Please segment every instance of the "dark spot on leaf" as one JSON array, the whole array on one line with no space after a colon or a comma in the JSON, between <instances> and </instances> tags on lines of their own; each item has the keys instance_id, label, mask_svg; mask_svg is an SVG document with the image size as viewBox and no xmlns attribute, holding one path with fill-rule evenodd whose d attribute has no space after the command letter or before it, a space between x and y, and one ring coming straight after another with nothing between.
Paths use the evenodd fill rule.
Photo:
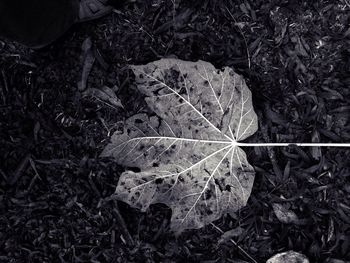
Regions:
<instances>
[{"instance_id":1,"label":"dark spot on leaf","mask_svg":"<svg viewBox=\"0 0 350 263\"><path fill-rule=\"evenodd\" d=\"M231 186L230 185L226 185L225 188L226 191L230 192L231 190Z\"/></svg>"},{"instance_id":2,"label":"dark spot on leaf","mask_svg":"<svg viewBox=\"0 0 350 263\"><path fill-rule=\"evenodd\" d=\"M187 92L186 89L183 87L182 87L179 92L180 95L184 95L185 94L186 96Z\"/></svg>"},{"instance_id":3,"label":"dark spot on leaf","mask_svg":"<svg viewBox=\"0 0 350 263\"><path fill-rule=\"evenodd\" d=\"M135 123L138 123L139 124L144 122L140 119L135 119Z\"/></svg>"},{"instance_id":4,"label":"dark spot on leaf","mask_svg":"<svg viewBox=\"0 0 350 263\"><path fill-rule=\"evenodd\" d=\"M159 88L153 91L153 94L156 96L160 94L160 90L161 91L165 88L162 87L160 88Z\"/></svg>"},{"instance_id":5,"label":"dark spot on leaf","mask_svg":"<svg viewBox=\"0 0 350 263\"><path fill-rule=\"evenodd\" d=\"M164 180L161 178L157 178L155 181L156 184L161 184Z\"/></svg>"},{"instance_id":6,"label":"dark spot on leaf","mask_svg":"<svg viewBox=\"0 0 350 263\"><path fill-rule=\"evenodd\" d=\"M153 163L152 166L155 167L159 167L159 164L157 163Z\"/></svg>"},{"instance_id":7,"label":"dark spot on leaf","mask_svg":"<svg viewBox=\"0 0 350 263\"><path fill-rule=\"evenodd\" d=\"M171 148L174 149L176 148L176 145L172 145Z\"/></svg>"},{"instance_id":8,"label":"dark spot on leaf","mask_svg":"<svg viewBox=\"0 0 350 263\"><path fill-rule=\"evenodd\" d=\"M206 200L210 199L212 195L212 193L210 189L209 189L205 191L204 198Z\"/></svg>"},{"instance_id":9,"label":"dark spot on leaf","mask_svg":"<svg viewBox=\"0 0 350 263\"><path fill-rule=\"evenodd\" d=\"M221 183L219 179L215 179L214 181L217 186L219 187L220 191L223 191L223 183L221 179Z\"/></svg>"}]
</instances>

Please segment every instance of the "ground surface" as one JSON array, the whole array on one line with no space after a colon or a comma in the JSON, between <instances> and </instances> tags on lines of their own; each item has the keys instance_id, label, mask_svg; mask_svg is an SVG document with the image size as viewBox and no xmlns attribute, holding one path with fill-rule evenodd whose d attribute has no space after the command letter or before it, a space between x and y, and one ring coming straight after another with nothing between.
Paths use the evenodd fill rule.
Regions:
<instances>
[{"instance_id":1,"label":"ground surface","mask_svg":"<svg viewBox=\"0 0 350 263\"><path fill-rule=\"evenodd\" d=\"M254 97L255 108L261 120L259 132L248 141L292 142L350 142L350 49L350 6L347 0L331 1L262 1L258 0L232 1L177 1L142 0L120 6L111 16L93 22L76 25L56 43L40 51L33 51L9 42L0 42L0 153L0 262L234 262L238 259L254 262L245 256L230 242L218 243L221 234L212 226L186 232L177 237L169 232L170 210L163 206L154 206L145 214L119 203L119 211L133 240L128 239L118 217L117 202L110 200L123 169L110 160L98 158L111 134L125 118L143 109L144 103L133 87L132 77L127 69L127 64L142 64L164 57L175 57L186 60L207 60L217 67L230 66L245 76ZM226 216L214 223L225 232L240 225L244 231L239 237L233 238L256 262L263 262L273 254L291 249L305 254L313 262L330 262L331 257L350 261L350 150L338 148L282 148L278 149L247 149L249 160L256 170L255 185L247 206L234 217ZM95 55L99 54L88 79L88 87L100 88L105 85L113 90L125 106L125 110L111 106L77 89L82 70L81 45L88 36L92 39ZM272 203L280 203L300 217L299 223L281 223L273 212Z\"/></svg>"}]
</instances>

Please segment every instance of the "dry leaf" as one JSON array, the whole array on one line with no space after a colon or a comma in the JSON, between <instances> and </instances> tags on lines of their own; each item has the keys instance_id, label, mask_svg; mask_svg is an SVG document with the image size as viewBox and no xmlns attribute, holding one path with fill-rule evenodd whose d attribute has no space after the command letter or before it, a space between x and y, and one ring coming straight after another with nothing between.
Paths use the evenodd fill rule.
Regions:
<instances>
[{"instance_id":1,"label":"dry leaf","mask_svg":"<svg viewBox=\"0 0 350 263\"><path fill-rule=\"evenodd\" d=\"M268 259L266 263L309 263L309 262L308 258L304 255L303 254L290 250L292 251L289 251L281 253L275 255L269 259Z\"/></svg>"},{"instance_id":2,"label":"dry leaf","mask_svg":"<svg viewBox=\"0 0 350 263\"><path fill-rule=\"evenodd\" d=\"M278 203L274 203L273 205L272 203L273 210L275 214L279 221L283 223L288 224L292 223L297 224L299 223L299 219L297 215L292 211L287 208L285 207L287 206Z\"/></svg>"},{"instance_id":3,"label":"dry leaf","mask_svg":"<svg viewBox=\"0 0 350 263\"><path fill-rule=\"evenodd\" d=\"M92 42L90 37L89 37L84 40L84 41L82 45L83 68L82 70L81 79L78 83L78 88L80 91L84 91L86 89L88 77L95 61L95 57L92 50Z\"/></svg>"},{"instance_id":4,"label":"dry leaf","mask_svg":"<svg viewBox=\"0 0 350 263\"><path fill-rule=\"evenodd\" d=\"M164 203L172 209L171 228L179 232L185 229L199 228L219 218L225 213L233 213L246 204L252 189L255 174L252 166L248 163L245 152L236 145L238 141L243 140L257 131L257 117L252 106L251 93L245 83L244 79L230 68L226 68L222 71L218 70L211 64L203 61L189 62L173 59L163 59L143 66L132 66L138 89L145 95L145 100L156 115L137 114L126 121L124 132L114 134L111 142L103 151L102 156L113 156L120 165L138 168L140 172L127 171L122 174L115 193L119 199L144 211L153 203Z\"/></svg>"},{"instance_id":5,"label":"dry leaf","mask_svg":"<svg viewBox=\"0 0 350 263\"><path fill-rule=\"evenodd\" d=\"M124 107L121 101L117 96L113 90L106 86L103 86L103 87L99 89L93 88L88 88L84 93L84 95L88 95L92 96L101 101L114 108L124 108Z\"/></svg>"},{"instance_id":6,"label":"dry leaf","mask_svg":"<svg viewBox=\"0 0 350 263\"><path fill-rule=\"evenodd\" d=\"M224 243L235 237L237 237L243 234L244 233L244 229L240 227L236 227L236 228L230 230L223 233L218 242L219 244Z\"/></svg>"}]
</instances>

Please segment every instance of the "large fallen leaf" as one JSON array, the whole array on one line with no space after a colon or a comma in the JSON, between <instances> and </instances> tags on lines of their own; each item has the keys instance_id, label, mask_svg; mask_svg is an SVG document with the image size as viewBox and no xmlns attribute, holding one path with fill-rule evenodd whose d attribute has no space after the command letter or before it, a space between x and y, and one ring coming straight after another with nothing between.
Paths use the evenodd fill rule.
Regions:
<instances>
[{"instance_id":1,"label":"large fallen leaf","mask_svg":"<svg viewBox=\"0 0 350 263\"><path fill-rule=\"evenodd\" d=\"M245 152L237 146L237 141L244 140L257 131L257 118L252 105L251 94L243 78L228 67L221 71L205 61L189 62L174 59L163 59L141 66L132 66L138 90L144 94L146 102L156 115L138 114L126 120L124 132L114 134L110 143L103 152L101 156L113 156L119 164L129 167L139 168L139 172L127 171L122 174L115 193L119 199L144 211L153 203L164 203L172 209L171 226L173 230L180 231L191 228L199 228L219 218L225 213L233 213L246 204L252 189L255 174L252 166L248 163Z\"/></svg>"}]
</instances>

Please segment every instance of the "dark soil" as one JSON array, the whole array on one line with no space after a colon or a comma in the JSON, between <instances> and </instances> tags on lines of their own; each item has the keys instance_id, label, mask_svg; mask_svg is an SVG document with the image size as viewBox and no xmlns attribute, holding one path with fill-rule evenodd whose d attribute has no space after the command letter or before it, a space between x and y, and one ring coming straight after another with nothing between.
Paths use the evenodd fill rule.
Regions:
<instances>
[{"instance_id":1,"label":"dark soil","mask_svg":"<svg viewBox=\"0 0 350 263\"><path fill-rule=\"evenodd\" d=\"M53 45L38 51L34 51L11 42L0 42L0 262L236 262L237 258L253 263L230 242L218 243L221 234L210 225L202 229L187 231L177 237L169 231L170 209L157 204L144 214L110 198L124 169L108 159L100 159L99 155L113 133L124 119L143 109L142 97L136 92L127 64L143 64L164 57L176 57L180 59L195 61L199 59L211 62L217 67L230 66L245 77L254 97L255 109L261 119L258 133L248 140L252 142L350 142L350 5L348 0L325 1L289 0L254 0L229 1L223 0L183 1L139 0L119 6L113 14L97 21L76 25ZM247 149L249 160L256 170L255 185L247 206L240 211L235 218L228 215L214 223L225 232L240 225L245 230L236 240L239 246L258 262L262 262L278 252L292 250L303 253L313 262L333 262L329 259L350 260L350 150L345 148L289 148L270 149ZM91 37L95 54L99 54L88 80L88 87L99 88L106 85L115 92L125 106L125 110L112 107L90 96L86 96L76 87L82 72L81 46L86 37ZM283 203L301 219L299 224L282 224L273 213L272 203ZM128 237L118 218L118 210L124 219L133 242Z\"/></svg>"}]
</instances>

